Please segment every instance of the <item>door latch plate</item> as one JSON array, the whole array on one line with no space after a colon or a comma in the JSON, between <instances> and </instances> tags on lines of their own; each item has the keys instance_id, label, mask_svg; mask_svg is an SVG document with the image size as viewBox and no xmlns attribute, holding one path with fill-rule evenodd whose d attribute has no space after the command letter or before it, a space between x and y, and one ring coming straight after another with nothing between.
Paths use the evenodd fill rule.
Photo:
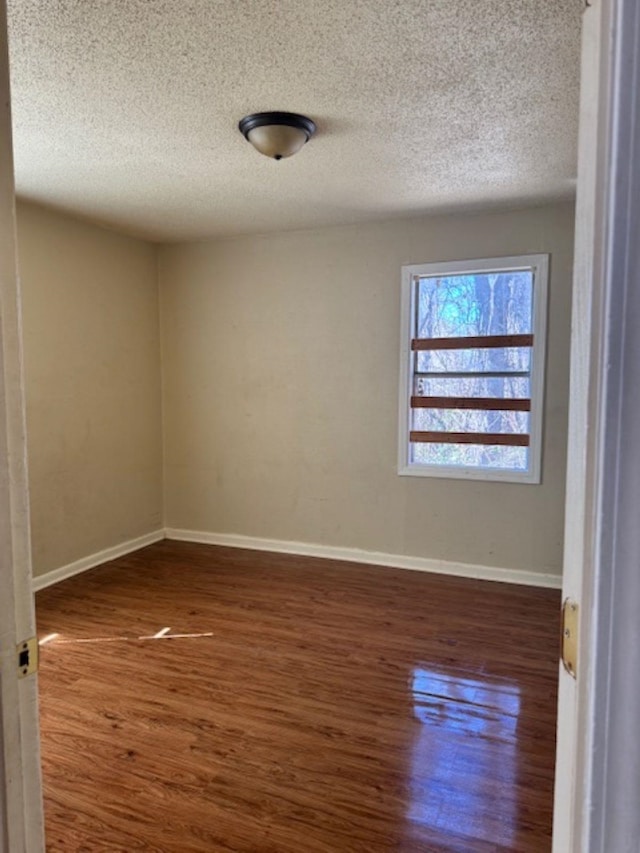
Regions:
<instances>
[{"instance_id":1,"label":"door latch plate","mask_svg":"<svg viewBox=\"0 0 640 853\"><path fill-rule=\"evenodd\" d=\"M18 674L18 678L23 678L38 671L38 657L39 649L37 637L33 637L18 644L16 648Z\"/></svg>"},{"instance_id":2,"label":"door latch plate","mask_svg":"<svg viewBox=\"0 0 640 853\"><path fill-rule=\"evenodd\" d=\"M562 631L561 654L562 661L566 671L575 679L577 675L578 635L578 621L579 609L578 604L570 599L566 599L563 605L562 614Z\"/></svg>"}]
</instances>

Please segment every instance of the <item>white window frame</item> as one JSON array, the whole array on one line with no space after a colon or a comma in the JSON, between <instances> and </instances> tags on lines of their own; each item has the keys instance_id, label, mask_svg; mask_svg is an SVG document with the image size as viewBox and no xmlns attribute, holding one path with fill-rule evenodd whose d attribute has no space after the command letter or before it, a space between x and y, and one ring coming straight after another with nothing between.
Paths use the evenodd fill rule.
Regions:
<instances>
[{"instance_id":1,"label":"white window frame","mask_svg":"<svg viewBox=\"0 0 640 853\"><path fill-rule=\"evenodd\" d=\"M407 265L402 266L401 335L399 413L399 441L398 474L404 476L419 476L537 484L541 483L547 311L549 254L529 254L506 257ZM415 305L415 278L421 276L437 276L512 271L531 271L533 275L533 324L534 344L532 349L529 466L527 472L466 466L451 466L410 463L409 458L410 449L409 432L411 413L410 403L413 381L412 353L411 346Z\"/></svg>"}]
</instances>

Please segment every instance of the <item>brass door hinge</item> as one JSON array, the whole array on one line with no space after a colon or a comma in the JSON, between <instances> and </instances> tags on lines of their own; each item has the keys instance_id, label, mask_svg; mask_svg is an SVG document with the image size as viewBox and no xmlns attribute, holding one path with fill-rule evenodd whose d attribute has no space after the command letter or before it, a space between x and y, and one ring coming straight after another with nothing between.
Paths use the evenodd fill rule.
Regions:
<instances>
[{"instance_id":1,"label":"brass door hinge","mask_svg":"<svg viewBox=\"0 0 640 853\"><path fill-rule=\"evenodd\" d=\"M39 649L37 637L33 637L18 644L16 648L17 658L18 678L23 678L38 671L38 661Z\"/></svg>"},{"instance_id":2,"label":"brass door hinge","mask_svg":"<svg viewBox=\"0 0 640 853\"><path fill-rule=\"evenodd\" d=\"M561 656L563 664L566 670L573 678L577 678L578 636L578 621L579 609L578 604L570 599L566 599L563 605L562 612L562 625Z\"/></svg>"}]
</instances>

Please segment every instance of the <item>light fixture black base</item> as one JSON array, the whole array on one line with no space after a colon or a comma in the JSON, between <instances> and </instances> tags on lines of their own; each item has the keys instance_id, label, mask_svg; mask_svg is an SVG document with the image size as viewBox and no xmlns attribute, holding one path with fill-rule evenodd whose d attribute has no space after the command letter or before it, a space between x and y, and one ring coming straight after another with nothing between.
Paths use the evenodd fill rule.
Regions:
<instances>
[{"instance_id":1,"label":"light fixture black base","mask_svg":"<svg viewBox=\"0 0 640 853\"><path fill-rule=\"evenodd\" d=\"M281 112L276 111L257 113L248 115L241 119L238 126L240 131L248 141L248 135L253 128L269 125L282 125L292 127L303 131L307 137L307 141L313 136L316 131L316 125L312 120L305 116L287 112Z\"/></svg>"}]
</instances>

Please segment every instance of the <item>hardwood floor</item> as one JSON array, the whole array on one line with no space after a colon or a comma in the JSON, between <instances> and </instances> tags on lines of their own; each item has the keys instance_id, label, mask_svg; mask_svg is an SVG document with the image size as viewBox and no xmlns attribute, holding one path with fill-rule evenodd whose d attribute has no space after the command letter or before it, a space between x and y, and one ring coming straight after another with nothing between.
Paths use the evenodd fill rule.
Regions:
<instances>
[{"instance_id":1,"label":"hardwood floor","mask_svg":"<svg viewBox=\"0 0 640 853\"><path fill-rule=\"evenodd\" d=\"M39 637L56 634L41 646L41 721L48 852L123 851L282 853L473 853L492 850L543 853L550 850L556 702L559 592L318 560L164 541L37 594Z\"/></svg>"}]
</instances>

